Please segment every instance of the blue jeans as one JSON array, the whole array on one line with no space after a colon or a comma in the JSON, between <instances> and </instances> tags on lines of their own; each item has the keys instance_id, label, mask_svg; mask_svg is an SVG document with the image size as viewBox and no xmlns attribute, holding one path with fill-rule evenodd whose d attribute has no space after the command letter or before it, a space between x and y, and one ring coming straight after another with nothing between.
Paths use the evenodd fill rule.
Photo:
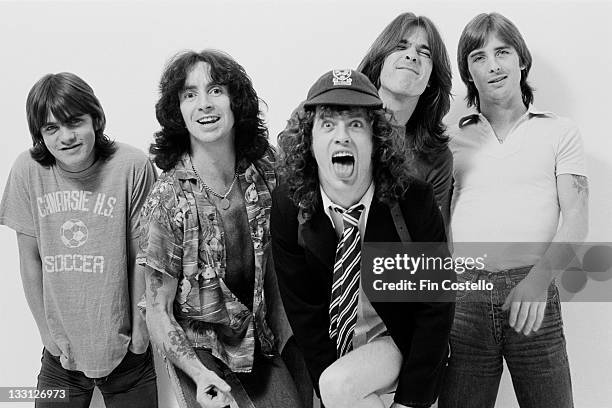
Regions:
<instances>
[{"instance_id":1,"label":"blue jeans","mask_svg":"<svg viewBox=\"0 0 612 408\"><path fill-rule=\"evenodd\" d=\"M193 348L197 355L206 368L213 371L228 383L232 389L231 393L239 408L299 408L301 404L295 385L287 369L280 356L269 358L256 356L252 373L234 373L220 360L214 357L208 349L202 348ZM196 399L196 386L192 379L180 369L166 360L171 383L174 389L180 408L201 408Z\"/></svg>"},{"instance_id":2,"label":"blue jeans","mask_svg":"<svg viewBox=\"0 0 612 408\"><path fill-rule=\"evenodd\" d=\"M490 292L461 291L457 293L457 301L454 322L451 333L451 356L439 399L439 408L483 408L494 407L505 359L510 372L517 400L521 408L573 408L571 381L561 314L558 290L554 282L549 287L544 319L539 331L526 336L517 332L508 325L509 311L502 311L502 306L511 289L527 275L531 266L492 273L484 271L468 272L458 275L458 282L482 280L493 283L494 289Z\"/></svg>"},{"instance_id":3,"label":"blue jeans","mask_svg":"<svg viewBox=\"0 0 612 408\"><path fill-rule=\"evenodd\" d=\"M79 371L67 370L61 366L60 359L52 355L44 348L41 360L42 364L37 386L38 389L67 389L69 394L69 401L52 402L36 399L35 408L89 408L95 386L99 387L107 408L154 408L158 406L156 377L151 349L150 345L144 354L134 354L128 350L120 364L107 376L99 378L89 378Z\"/></svg>"}]
</instances>

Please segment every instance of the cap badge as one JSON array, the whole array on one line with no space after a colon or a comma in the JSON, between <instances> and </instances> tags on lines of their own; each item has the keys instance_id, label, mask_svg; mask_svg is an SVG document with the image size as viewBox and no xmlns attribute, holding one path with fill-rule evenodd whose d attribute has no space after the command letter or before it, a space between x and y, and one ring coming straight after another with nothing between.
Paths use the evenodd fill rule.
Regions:
<instances>
[{"instance_id":1,"label":"cap badge","mask_svg":"<svg viewBox=\"0 0 612 408\"><path fill-rule=\"evenodd\" d=\"M352 71L349 69L340 69L338 70L334 70L332 71L333 77L333 84L334 86L343 85L349 86L352 84L352 80L351 75Z\"/></svg>"}]
</instances>

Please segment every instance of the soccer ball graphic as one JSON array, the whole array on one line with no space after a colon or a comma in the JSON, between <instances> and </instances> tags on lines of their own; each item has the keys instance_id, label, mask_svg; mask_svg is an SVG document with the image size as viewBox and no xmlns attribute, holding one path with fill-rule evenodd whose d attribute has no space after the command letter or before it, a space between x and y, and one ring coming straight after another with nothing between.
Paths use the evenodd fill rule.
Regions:
<instances>
[{"instance_id":1,"label":"soccer ball graphic","mask_svg":"<svg viewBox=\"0 0 612 408\"><path fill-rule=\"evenodd\" d=\"M70 219L64 223L61 227L60 232L61 240L67 247L72 248L76 248L81 246L86 243L88 236L88 230L85 224L80 220L74 219Z\"/></svg>"}]
</instances>

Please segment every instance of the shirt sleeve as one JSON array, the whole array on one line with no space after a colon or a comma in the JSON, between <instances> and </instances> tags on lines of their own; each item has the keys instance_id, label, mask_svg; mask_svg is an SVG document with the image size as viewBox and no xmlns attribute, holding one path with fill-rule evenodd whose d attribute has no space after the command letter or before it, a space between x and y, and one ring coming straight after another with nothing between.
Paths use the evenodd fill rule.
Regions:
<instances>
[{"instance_id":1,"label":"shirt sleeve","mask_svg":"<svg viewBox=\"0 0 612 408\"><path fill-rule=\"evenodd\" d=\"M35 237L37 236L33 210L33 203L29 191L31 183L27 182L28 170L27 159L22 155L15 163L9 175L0 206L0 223L9 227L20 233Z\"/></svg>"},{"instance_id":2,"label":"shirt sleeve","mask_svg":"<svg viewBox=\"0 0 612 408\"><path fill-rule=\"evenodd\" d=\"M175 278L180 278L182 271L183 245L183 221L186 211L178 205L179 201L177 197L171 180L163 177L157 181L144 203L140 212L139 231L139 252L137 258L137 264L146 265L156 270Z\"/></svg>"},{"instance_id":3,"label":"shirt sleeve","mask_svg":"<svg viewBox=\"0 0 612 408\"><path fill-rule=\"evenodd\" d=\"M575 124L570 122L560 138L556 156L556 176L563 174L572 174L584 176L587 176L582 138L579 129Z\"/></svg>"},{"instance_id":4,"label":"shirt sleeve","mask_svg":"<svg viewBox=\"0 0 612 408\"><path fill-rule=\"evenodd\" d=\"M151 162L147 159L146 159L143 166L140 167L135 183L132 189L130 206L129 221L130 234L131 238L138 238L140 231L139 225L140 219L140 211L157 178L157 174Z\"/></svg>"}]
</instances>

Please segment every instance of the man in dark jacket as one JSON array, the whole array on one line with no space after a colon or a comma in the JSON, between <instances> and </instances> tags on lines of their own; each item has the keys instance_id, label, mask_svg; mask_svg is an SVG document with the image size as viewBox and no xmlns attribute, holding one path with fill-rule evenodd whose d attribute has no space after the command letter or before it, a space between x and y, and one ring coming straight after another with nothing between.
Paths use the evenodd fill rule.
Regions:
<instances>
[{"instance_id":1,"label":"man in dark jacket","mask_svg":"<svg viewBox=\"0 0 612 408\"><path fill-rule=\"evenodd\" d=\"M363 74L349 70L333 70L323 75L312 87L304 104L305 113L290 132L286 132L279 144L282 150L281 173L285 182L273 193L271 229L274 260L284 305L298 345L302 350L317 393L327 407L384 407L380 395L396 390L393 407L429 407L437 399L438 385L446 365L448 339L454 311L453 302L378 302L369 300L360 284L361 250L364 242L401 242L404 235L395 228L397 218L401 217L413 241L426 242L445 242L444 224L436 203L431 185L415 180L402 138L389 122L375 87Z\"/></svg>"}]
</instances>

